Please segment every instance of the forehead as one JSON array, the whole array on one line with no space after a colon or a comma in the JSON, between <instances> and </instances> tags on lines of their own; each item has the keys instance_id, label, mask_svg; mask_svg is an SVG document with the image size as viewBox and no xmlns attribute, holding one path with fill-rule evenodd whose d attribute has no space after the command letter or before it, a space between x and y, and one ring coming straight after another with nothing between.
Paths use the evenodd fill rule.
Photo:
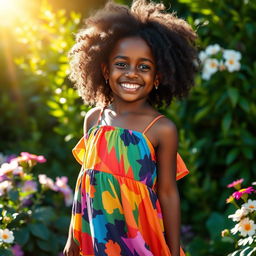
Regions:
<instances>
[{"instance_id":1,"label":"forehead","mask_svg":"<svg viewBox=\"0 0 256 256\"><path fill-rule=\"evenodd\" d=\"M154 60L152 51L146 42L146 41L139 37L127 37L119 40L115 45L110 55L111 59L118 55L127 57L132 58L147 58L153 60Z\"/></svg>"}]
</instances>

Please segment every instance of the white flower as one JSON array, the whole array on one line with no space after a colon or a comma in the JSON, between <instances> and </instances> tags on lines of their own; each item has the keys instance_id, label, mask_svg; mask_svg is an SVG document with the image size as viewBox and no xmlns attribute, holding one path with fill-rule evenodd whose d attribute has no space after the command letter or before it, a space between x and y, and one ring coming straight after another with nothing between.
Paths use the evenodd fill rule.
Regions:
<instances>
[{"instance_id":1,"label":"white flower","mask_svg":"<svg viewBox=\"0 0 256 256\"><path fill-rule=\"evenodd\" d=\"M234 234L236 234L239 230L239 224L236 224L234 228L231 229L231 233Z\"/></svg>"},{"instance_id":2,"label":"white flower","mask_svg":"<svg viewBox=\"0 0 256 256\"><path fill-rule=\"evenodd\" d=\"M56 94L61 94L62 90L61 88L56 88L55 91Z\"/></svg>"},{"instance_id":3,"label":"white flower","mask_svg":"<svg viewBox=\"0 0 256 256\"><path fill-rule=\"evenodd\" d=\"M66 98L62 97L61 97L59 101L61 104L65 104L66 102Z\"/></svg>"},{"instance_id":4,"label":"white flower","mask_svg":"<svg viewBox=\"0 0 256 256\"><path fill-rule=\"evenodd\" d=\"M245 202L242 206L243 207L249 211L252 212L256 210L256 200L253 200L249 199L246 204Z\"/></svg>"},{"instance_id":5,"label":"white flower","mask_svg":"<svg viewBox=\"0 0 256 256\"><path fill-rule=\"evenodd\" d=\"M215 45L210 45L207 47L205 51L208 56L211 55L213 55L217 53L221 50L221 47L217 44L213 44Z\"/></svg>"},{"instance_id":6,"label":"white flower","mask_svg":"<svg viewBox=\"0 0 256 256\"><path fill-rule=\"evenodd\" d=\"M233 50L225 50L224 49L223 54L224 59L228 60L231 59L238 61L241 59L241 53L237 51Z\"/></svg>"},{"instance_id":7,"label":"white flower","mask_svg":"<svg viewBox=\"0 0 256 256\"><path fill-rule=\"evenodd\" d=\"M256 185L256 181L252 183L252 185Z\"/></svg>"},{"instance_id":8,"label":"white flower","mask_svg":"<svg viewBox=\"0 0 256 256\"><path fill-rule=\"evenodd\" d=\"M235 59L229 58L231 59L227 59L224 64L225 64L225 65L227 68L229 72L237 71L240 70L241 65L239 61Z\"/></svg>"},{"instance_id":9,"label":"white flower","mask_svg":"<svg viewBox=\"0 0 256 256\"><path fill-rule=\"evenodd\" d=\"M207 55L204 51L201 51L199 54L199 58L202 63L206 60L208 56Z\"/></svg>"},{"instance_id":10,"label":"white flower","mask_svg":"<svg viewBox=\"0 0 256 256\"><path fill-rule=\"evenodd\" d=\"M248 235L249 236L253 236L255 234L256 226L253 220L250 220L249 218L246 218L242 219L238 225L239 225L239 230L242 236L244 236L244 237Z\"/></svg>"},{"instance_id":11,"label":"white flower","mask_svg":"<svg viewBox=\"0 0 256 256\"><path fill-rule=\"evenodd\" d=\"M11 188L12 190L12 185L11 181L7 180L6 180L2 182L0 182L0 196L1 196L5 193L9 191Z\"/></svg>"},{"instance_id":12,"label":"white flower","mask_svg":"<svg viewBox=\"0 0 256 256\"><path fill-rule=\"evenodd\" d=\"M11 163L3 163L0 168L0 175L3 175L8 173L11 172L18 167L18 163L15 161L11 161Z\"/></svg>"},{"instance_id":13,"label":"white flower","mask_svg":"<svg viewBox=\"0 0 256 256\"><path fill-rule=\"evenodd\" d=\"M247 244L251 245L252 244L254 239L250 236L249 237L242 239L238 240L238 245L241 246L245 246Z\"/></svg>"},{"instance_id":14,"label":"white flower","mask_svg":"<svg viewBox=\"0 0 256 256\"><path fill-rule=\"evenodd\" d=\"M232 218L233 221L240 221L242 217L244 217L247 213L247 211L245 207L240 208L242 209L237 209L235 213L236 214L229 215L228 218Z\"/></svg>"},{"instance_id":15,"label":"white flower","mask_svg":"<svg viewBox=\"0 0 256 256\"><path fill-rule=\"evenodd\" d=\"M240 64L239 60L241 59L241 53L237 51L233 50L224 50L223 55L224 60L225 58L225 65L227 68L229 72L231 72L239 70L241 65Z\"/></svg>"},{"instance_id":16,"label":"white flower","mask_svg":"<svg viewBox=\"0 0 256 256\"><path fill-rule=\"evenodd\" d=\"M207 69L206 71L204 70L202 74L202 78L205 80L209 80L212 74L208 72L207 73Z\"/></svg>"},{"instance_id":17,"label":"white flower","mask_svg":"<svg viewBox=\"0 0 256 256\"><path fill-rule=\"evenodd\" d=\"M202 78L206 80L209 80L212 74L215 74L213 73L217 72L218 68L218 60L213 58L209 58L205 60L204 67L202 73Z\"/></svg>"},{"instance_id":18,"label":"white flower","mask_svg":"<svg viewBox=\"0 0 256 256\"><path fill-rule=\"evenodd\" d=\"M208 71L208 72L212 74L216 72L218 70L218 66L219 64L217 59L212 58L208 58L208 60L207 58L204 65L204 69Z\"/></svg>"},{"instance_id":19,"label":"white flower","mask_svg":"<svg viewBox=\"0 0 256 256\"><path fill-rule=\"evenodd\" d=\"M13 243L14 239L13 232L7 229L0 229L0 241L2 241L8 243Z\"/></svg>"}]
</instances>

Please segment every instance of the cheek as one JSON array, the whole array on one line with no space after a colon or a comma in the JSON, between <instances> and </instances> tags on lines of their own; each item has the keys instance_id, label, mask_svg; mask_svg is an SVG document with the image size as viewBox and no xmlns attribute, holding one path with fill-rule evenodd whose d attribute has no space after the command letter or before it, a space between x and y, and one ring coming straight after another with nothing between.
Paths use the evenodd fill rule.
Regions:
<instances>
[{"instance_id":1,"label":"cheek","mask_svg":"<svg viewBox=\"0 0 256 256\"><path fill-rule=\"evenodd\" d=\"M109 77L111 80L116 79L121 75L122 75L122 72L120 70L116 69L114 69L114 68L110 70Z\"/></svg>"}]
</instances>

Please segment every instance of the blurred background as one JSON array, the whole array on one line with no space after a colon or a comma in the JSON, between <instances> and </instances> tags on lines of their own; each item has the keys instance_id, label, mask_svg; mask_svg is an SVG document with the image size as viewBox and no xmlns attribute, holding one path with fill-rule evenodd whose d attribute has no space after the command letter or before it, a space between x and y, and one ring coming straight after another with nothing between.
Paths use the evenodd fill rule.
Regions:
<instances>
[{"instance_id":1,"label":"blurred background","mask_svg":"<svg viewBox=\"0 0 256 256\"><path fill-rule=\"evenodd\" d=\"M255 88L256 66L255 36L256 32L255 14L256 10L256 1L244 0L235 1L227 0L189 0L164 1L169 11L175 11L179 17L186 19L199 34L198 43L201 62L201 70L196 77L196 84L187 99L180 101L175 100L170 107L160 110L176 123L179 133L179 152L191 173L178 182L182 204L182 244L188 256L223 256L235 250L235 239L221 234L221 230L233 228L234 224L227 216L235 211L233 205L225 201L233 192L227 185L243 177L243 184L248 187L255 181L256 173L255 151L256 145L256 92ZM33 172L34 177L43 173L52 179L62 176L67 176L69 185L73 190L80 167L71 154L71 150L82 136L83 117L89 108L85 106L67 77L69 70L67 59L67 53L74 43L74 36L83 23L83 19L94 12L97 8L102 7L106 1L100 0L50 0L46 1L10 0L0 0L0 139L1 164L5 162L8 155L18 155L23 151L45 156L47 162L36 167ZM27 231L27 224L19 220L19 228L13 227L14 233L23 230L16 237L15 243L22 247L23 255L47 255L58 255L64 247L71 209L69 205L59 208L57 216L45 220L28 217L27 223L41 223L54 234L58 232L58 239L50 250L46 245L51 236L38 235L38 231L32 228ZM53 214L56 202L54 197L50 193L46 200ZM2 255L18 255L6 245L2 247ZM62 221L58 227L52 228L52 223L62 215ZM115 1L130 5L132 1ZM11 227L11 224L2 222L3 227Z\"/></svg>"}]
</instances>

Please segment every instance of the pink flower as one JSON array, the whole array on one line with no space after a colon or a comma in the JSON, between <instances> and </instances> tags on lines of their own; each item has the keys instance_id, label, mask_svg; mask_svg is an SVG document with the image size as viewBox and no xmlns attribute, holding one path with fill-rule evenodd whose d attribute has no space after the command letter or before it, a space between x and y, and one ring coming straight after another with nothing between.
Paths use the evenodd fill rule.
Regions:
<instances>
[{"instance_id":1,"label":"pink flower","mask_svg":"<svg viewBox=\"0 0 256 256\"><path fill-rule=\"evenodd\" d=\"M55 184L57 188L57 190L61 192L66 191L64 190L68 188L67 181L68 183L68 178L65 176L61 176L63 177L56 177L56 181Z\"/></svg>"},{"instance_id":2,"label":"pink flower","mask_svg":"<svg viewBox=\"0 0 256 256\"><path fill-rule=\"evenodd\" d=\"M38 182L46 188L48 188L52 190L56 191L57 188L56 187L52 179L48 177L44 174L39 174L41 175L38 175L39 180L40 181Z\"/></svg>"},{"instance_id":3,"label":"pink flower","mask_svg":"<svg viewBox=\"0 0 256 256\"><path fill-rule=\"evenodd\" d=\"M14 256L23 256L24 254L24 252L22 250L20 245L16 244L15 244L11 249Z\"/></svg>"},{"instance_id":4,"label":"pink flower","mask_svg":"<svg viewBox=\"0 0 256 256\"><path fill-rule=\"evenodd\" d=\"M72 205L73 199L73 193L71 188L69 187L64 190L62 192L64 196L65 201L65 205L68 206Z\"/></svg>"},{"instance_id":5,"label":"pink flower","mask_svg":"<svg viewBox=\"0 0 256 256\"><path fill-rule=\"evenodd\" d=\"M234 187L240 184L244 181L244 179L240 179L235 181L234 181L228 185L226 186L229 188Z\"/></svg>"},{"instance_id":6,"label":"pink flower","mask_svg":"<svg viewBox=\"0 0 256 256\"><path fill-rule=\"evenodd\" d=\"M249 188L241 189L240 190L233 193L232 195L236 200L237 198L237 200L241 198L243 194L251 194L251 193L256 191L252 188L254 187L247 187Z\"/></svg>"},{"instance_id":7,"label":"pink flower","mask_svg":"<svg viewBox=\"0 0 256 256\"><path fill-rule=\"evenodd\" d=\"M26 181L23 186L21 190L22 190L22 192L32 193L37 191L37 183L35 181L29 180L30 181Z\"/></svg>"},{"instance_id":8,"label":"pink flower","mask_svg":"<svg viewBox=\"0 0 256 256\"><path fill-rule=\"evenodd\" d=\"M46 160L44 156L40 155L38 156L34 154L31 154L27 152L21 152L21 156L27 158L29 160L33 160L37 162L42 163L46 162Z\"/></svg>"}]
</instances>

